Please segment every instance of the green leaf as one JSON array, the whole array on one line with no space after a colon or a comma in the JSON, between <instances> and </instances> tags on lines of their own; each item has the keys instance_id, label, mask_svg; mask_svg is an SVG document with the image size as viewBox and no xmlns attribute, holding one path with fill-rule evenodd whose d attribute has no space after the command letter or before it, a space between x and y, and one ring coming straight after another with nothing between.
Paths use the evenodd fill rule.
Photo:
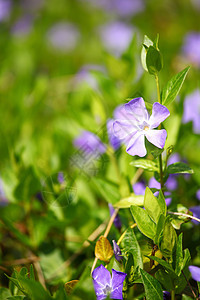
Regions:
<instances>
[{"instance_id":1,"label":"green leaf","mask_svg":"<svg viewBox=\"0 0 200 300\"><path fill-rule=\"evenodd\" d=\"M146 298L146 300L150 300L154 299L159 300L163 300L163 293L162 288L159 282L153 277L143 270L141 268L140 271L141 275L145 290Z\"/></svg>"},{"instance_id":2,"label":"green leaf","mask_svg":"<svg viewBox=\"0 0 200 300\"><path fill-rule=\"evenodd\" d=\"M173 102L178 94L180 90L188 72L190 68L191 67L188 67L186 68L174 76L169 80L167 84L164 88L162 94L162 104L166 106Z\"/></svg>"},{"instance_id":3,"label":"green leaf","mask_svg":"<svg viewBox=\"0 0 200 300\"><path fill-rule=\"evenodd\" d=\"M155 236L156 230L156 225L152 220L148 214L146 210L137 206L131 206L131 212L137 224L139 230L146 236L153 240Z\"/></svg>"},{"instance_id":4,"label":"green leaf","mask_svg":"<svg viewBox=\"0 0 200 300\"><path fill-rule=\"evenodd\" d=\"M154 240L155 244L158 245L160 244L160 240L162 239L163 229L164 229L165 219L166 219L164 215L162 214L161 214L158 220L156 228L156 234Z\"/></svg>"},{"instance_id":5,"label":"green leaf","mask_svg":"<svg viewBox=\"0 0 200 300\"><path fill-rule=\"evenodd\" d=\"M145 71L146 69L147 73L148 71L146 63L146 56L148 47L153 45L153 41L152 40L148 38L149 37L145 35L144 38L143 46L142 48L141 55L141 59L142 65Z\"/></svg>"},{"instance_id":6,"label":"green leaf","mask_svg":"<svg viewBox=\"0 0 200 300\"><path fill-rule=\"evenodd\" d=\"M154 256L147 256L148 258L157 262L167 270L173 273L175 275L172 277L177 278L177 276L172 267L168 262L158 257Z\"/></svg>"},{"instance_id":7,"label":"green leaf","mask_svg":"<svg viewBox=\"0 0 200 300\"><path fill-rule=\"evenodd\" d=\"M187 284L187 281L190 277L190 273L188 268L190 264L191 258L190 253L188 249L186 249L182 252L184 253L183 266L181 273L181 274L176 282L176 287L175 292L177 293L181 293L183 291ZM187 278L187 280L186 279L184 278Z\"/></svg>"},{"instance_id":8,"label":"green leaf","mask_svg":"<svg viewBox=\"0 0 200 300\"><path fill-rule=\"evenodd\" d=\"M114 204L118 201L120 200L120 196L119 192L118 187L117 185L110 181L106 181L102 179L98 178L93 178L93 181L97 187L102 196L103 196L108 203Z\"/></svg>"},{"instance_id":9,"label":"green leaf","mask_svg":"<svg viewBox=\"0 0 200 300\"><path fill-rule=\"evenodd\" d=\"M166 290L170 291L174 289L173 278L171 275L171 272L168 270L167 272L164 268L160 268L155 274L155 278L161 283L165 290Z\"/></svg>"},{"instance_id":10,"label":"green leaf","mask_svg":"<svg viewBox=\"0 0 200 300\"><path fill-rule=\"evenodd\" d=\"M193 174L194 172L188 165L182 162L177 162L175 163L174 163L168 166L166 171L168 172L166 173L173 174L181 173L188 174Z\"/></svg>"},{"instance_id":11,"label":"green leaf","mask_svg":"<svg viewBox=\"0 0 200 300\"><path fill-rule=\"evenodd\" d=\"M157 75L158 72L162 69L163 65L162 57L160 51L153 47L154 46L149 46L148 50L147 51L146 59L146 63L148 71L151 75Z\"/></svg>"},{"instance_id":12,"label":"green leaf","mask_svg":"<svg viewBox=\"0 0 200 300\"><path fill-rule=\"evenodd\" d=\"M140 160L135 160L129 164L135 167L141 168L147 170L151 172L159 171L159 169L156 163L150 160L142 159L138 159Z\"/></svg>"},{"instance_id":13,"label":"green leaf","mask_svg":"<svg viewBox=\"0 0 200 300\"><path fill-rule=\"evenodd\" d=\"M159 191L158 201L160 206L161 212L162 212L165 217L167 212L167 207L166 203L162 190Z\"/></svg>"},{"instance_id":14,"label":"green leaf","mask_svg":"<svg viewBox=\"0 0 200 300\"><path fill-rule=\"evenodd\" d=\"M144 196L140 195L134 195L134 194L129 197L122 199L118 202L114 204L114 207L123 208L129 208L132 206L130 205L143 206L144 204Z\"/></svg>"},{"instance_id":15,"label":"green leaf","mask_svg":"<svg viewBox=\"0 0 200 300\"><path fill-rule=\"evenodd\" d=\"M159 247L163 255L164 256L169 258L171 257L174 250L174 249L176 242L177 236L175 230L172 225L169 217L167 217L165 223L163 231L163 236L161 241Z\"/></svg>"},{"instance_id":16,"label":"green leaf","mask_svg":"<svg viewBox=\"0 0 200 300\"><path fill-rule=\"evenodd\" d=\"M181 274L181 271L183 267L183 252L182 245L183 233L181 233L178 237L176 248L175 259L175 271L178 276Z\"/></svg>"},{"instance_id":17,"label":"green leaf","mask_svg":"<svg viewBox=\"0 0 200 300\"><path fill-rule=\"evenodd\" d=\"M164 199L163 201L162 194L159 198L155 197L151 190L147 187L145 191L144 202L144 206L148 213L155 223L157 223L161 214L166 215L166 204ZM164 204L163 202L164 200Z\"/></svg>"},{"instance_id":18,"label":"green leaf","mask_svg":"<svg viewBox=\"0 0 200 300\"><path fill-rule=\"evenodd\" d=\"M158 148L152 151L151 152L151 153L153 156L155 160L159 155L161 155L164 150L165 149L160 149Z\"/></svg>"},{"instance_id":19,"label":"green leaf","mask_svg":"<svg viewBox=\"0 0 200 300\"><path fill-rule=\"evenodd\" d=\"M31 263L30 267L30 271L29 274L30 280L35 280L35 277L33 265Z\"/></svg>"},{"instance_id":20,"label":"green leaf","mask_svg":"<svg viewBox=\"0 0 200 300\"><path fill-rule=\"evenodd\" d=\"M128 228L123 239L123 248L125 252L128 252L132 254L133 256L134 261L134 265L135 267L140 266L138 267L143 268L143 262L140 247L134 233L133 229L129 228Z\"/></svg>"}]
</instances>

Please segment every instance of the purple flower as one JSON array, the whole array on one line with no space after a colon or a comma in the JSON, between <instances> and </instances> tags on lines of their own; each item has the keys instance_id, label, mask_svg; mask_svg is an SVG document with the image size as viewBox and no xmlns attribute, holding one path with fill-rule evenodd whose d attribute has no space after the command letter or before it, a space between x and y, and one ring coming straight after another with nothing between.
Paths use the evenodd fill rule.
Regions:
<instances>
[{"instance_id":1,"label":"purple flower","mask_svg":"<svg viewBox=\"0 0 200 300\"><path fill-rule=\"evenodd\" d=\"M123 119L116 120L113 125L115 135L120 139L125 140L127 147L126 152L131 156L137 155L141 157L145 156L147 153L145 146L145 135L149 142L150 142L159 148L163 148L165 144L167 133L165 129L155 130L159 125L162 122L167 118L170 114L167 108L157 102L153 104L152 114L150 117L144 103L143 98L135 98L125 105L126 112Z\"/></svg>"},{"instance_id":2,"label":"purple flower","mask_svg":"<svg viewBox=\"0 0 200 300\"><path fill-rule=\"evenodd\" d=\"M199 219L200 219L200 204L199 206L195 206L189 207L189 209L193 214L193 216ZM197 221L192 219L191 221L196 225L199 225L200 223Z\"/></svg>"},{"instance_id":3,"label":"purple flower","mask_svg":"<svg viewBox=\"0 0 200 300\"><path fill-rule=\"evenodd\" d=\"M150 177L149 184L149 188L161 189L161 186L159 182L153 177L151 179ZM169 206L171 203L171 193L169 192L164 192L165 200L167 206ZM159 192L155 192L154 195L157 197L159 194ZM168 179L167 182L169 179L168 177Z\"/></svg>"},{"instance_id":4,"label":"purple flower","mask_svg":"<svg viewBox=\"0 0 200 300\"><path fill-rule=\"evenodd\" d=\"M95 269L92 273L93 282L96 295L98 300L106 299L108 295L111 299L123 299L122 291L123 289L123 283L127 274L122 272L117 271L113 269L112 270L112 279L110 273L103 265L101 265Z\"/></svg>"},{"instance_id":5,"label":"purple flower","mask_svg":"<svg viewBox=\"0 0 200 300\"><path fill-rule=\"evenodd\" d=\"M185 98L184 105L183 123L188 123L186 122L192 121L193 123L193 127L194 133L200 134L200 90L198 89L196 89L193 93L190 94Z\"/></svg>"},{"instance_id":6,"label":"purple flower","mask_svg":"<svg viewBox=\"0 0 200 300\"><path fill-rule=\"evenodd\" d=\"M121 221L119 215L117 215L114 220L114 222L113 222L116 228L120 230L122 226ZM113 206L111 206L113 205L109 203L108 205L109 207L110 215L112 216L115 210Z\"/></svg>"},{"instance_id":7,"label":"purple flower","mask_svg":"<svg viewBox=\"0 0 200 300\"><path fill-rule=\"evenodd\" d=\"M109 119L107 122L107 128L108 136L110 144L114 150L116 150L120 147L121 143L119 139L114 135L113 128L113 124L114 120L113 119Z\"/></svg>"},{"instance_id":8,"label":"purple flower","mask_svg":"<svg viewBox=\"0 0 200 300\"><path fill-rule=\"evenodd\" d=\"M189 268L189 270L192 276L192 279L196 280L194 281L199 281L200 283L200 268L196 266L190 265Z\"/></svg>"},{"instance_id":9,"label":"purple flower","mask_svg":"<svg viewBox=\"0 0 200 300\"><path fill-rule=\"evenodd\" d=\"M18 20L17 21L13 26L11 32L12 30L12 34L17 37L26 36L30 32L32 25L32 18L30 16L27 16L23 17Z\"/></svg>"},{"instance_id":10,"label":"purple flower","mask_svg":"<svg viewBox=\"0 0 200 300\"><path fill-rule=\"evenodd\" d=\"M84 153L93 156L93 158L98 158L101 154L105 153L106 149L106 148L99 138L93 133L89 131L82 131L82 132L78 137L74 139L74 146Z\"/></svg>"},{"instance_id":11,"label":"purple flower","mask_svg":"<svg viewBox=\"0 0 200 300\"><path fill-rule=\"evenodd\" d=\"M47 39L51 46L57 50L61 51L62 52L69 52L73 50L76 46L80 37L80 34L78 30L74 24L64 22L60 22L51 27L47 34Z\"/></svg>"},{"instance_id":12,"label":"purple flower","mask_svg":"<svg viewBox=\"0 0 200 300\"><path fill-rule=\"evenodd\" d=\"M7 20L9 18L11 10L12 4L10 0L0 0L0 22L3 21Z\"/></svg>"},{"instance_id":13,"label":"purple flower","mask_svg":"<svg viewBox=\"0 0 200 300\"><path fill-rule=\"evenodd\" d=\"M163 300L170 300L171 298L171 296L170 292L167 291L163 291Z\"/></svg>"},{"instance_id":14,"label":"purple flower","mask_svg":"<svg viewBox=\"0 0 200 300\"><path fill-rule=\"evenodd\" d=\"M112 53L116 55L116 56L120 56L128 47L131 41L133 36L134 30L132 26L122 22L114 22L104 25L99 28L99 33L102 41L107 51Z\"/></svg>"},{"instance_id":15,"label":"purple flower","mask_svg":"<svg viewBox=\"0 0 200 300\"><path fill-rule=\"evenodd\" d=\"M115 258L119 263L122 259L122 253L119 246L115 241L116 240L111 241L113 242L113 248L114 252Z\"/></svg>"},{"instance_id":16,"label":"purple flower","mask_svg":"<svg viewBox=\"0 0 200 300\"><path fill-rule=\"evenodd\" d=\"M137 195L145 195L146 185L145 186L144 182L139 182L135 183L132 187L133 187L134 194Z\"/></svg>"},{"instance_id":17,"label":"purple flower","mask_svg":"<svg viewBox=\"0 0 200 300\"><path fill-rule=\"evenodd\" d=\"M111 9L113 10L114 9L120 16L125 17L134 15L144 10L144 4L142 0L115 0L111 1L111 5L112 5ZM108 1L107 1L108 3L110 2Z\"/></svg>"},{"instance_id":18,"label":"purple flower","mask_svg":"<svg viewBox=\"0 0 200 300\"><path fill-rule=\"evenodd\" d=\"M181 159L180 155L178 153L174 153L171 155L170 156L168 160L167 165L169 165L180 161Z\"/></svg>"},{"instance_id":19,"label":"purple flower","mask_svg":"<svg viewBox=\"0 0 200 300\"><path fill-rule=\"evenodd\" d=\"M8 204L8 200L5 194L4 188L3 186L3 182L0 177L0 206L4 206Z\"/></svg>"},{"instance_id":20,"label":"purple flower","mask_svg":"<svg viewBox=\"0 0 200 300\"><path fill-rule=\"evenodd\" d=\"M183 46L182 51L183 49L183 54L185 55L187 59L199 67L200 67L200 32L189 32L185 37Z\"/></svg>"},{"instance_id":21,"label":"purple flower","mask_svg":"<svg viewBox=\"0 0 200 300\"><path fill-rule=\"evenodd\" d=\"M198 189L196 193L196 197L200 202L200 189Z\"/></svg>"},{"instance_id":22,"label":"purple flower","mask_svg":"<svg viewBox=\"0 0 200 300\"><path fill-rule=\"evenodd\" d=\"M62 184L65 180L63 172L59 172L58 175L58 177L57 178L59 183Z\"/></svg>"}]
</instances>

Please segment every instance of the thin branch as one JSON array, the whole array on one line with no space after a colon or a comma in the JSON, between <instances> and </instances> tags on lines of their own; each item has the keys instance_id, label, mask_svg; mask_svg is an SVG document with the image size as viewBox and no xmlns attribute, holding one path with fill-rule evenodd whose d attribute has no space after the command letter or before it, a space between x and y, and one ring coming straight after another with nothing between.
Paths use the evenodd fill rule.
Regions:
<instances>
[{"instance_id":1,"label":"thin branch","mask_svg":"<svg viewBox=\"0 0 200 300\"><path fill-rule=\"evenodd\" d=\"M39 257L33 256L34 257L23 258L10 261L6 261L2 263L7 266L18 265L26 264L38 261L39 259Z\"/></svg>"},{"instance_id":2,"label":"thin branch","mask_svg":"<svg viewBox=\"0 0 200 300\"><path fill-rule=\"evenodd\" d=\"M195 293L193 289L192 288L192 287L186 277L182 269L181 271L189 287L190 288L193 295L195 299L198 297Z\"/></svg>"},{"instance_id":3,"label":"thin branch","mask_svg":"<svg viewBox=\"0 0 200 300\"><path fill-rule=\"evenodd\" d=\"M199 222L200 224L200 219L195 217L188 214L181 213L177 212L168 212L168 214L170 214L186 217L192 219Z\"/></svg>"}]
</instances>

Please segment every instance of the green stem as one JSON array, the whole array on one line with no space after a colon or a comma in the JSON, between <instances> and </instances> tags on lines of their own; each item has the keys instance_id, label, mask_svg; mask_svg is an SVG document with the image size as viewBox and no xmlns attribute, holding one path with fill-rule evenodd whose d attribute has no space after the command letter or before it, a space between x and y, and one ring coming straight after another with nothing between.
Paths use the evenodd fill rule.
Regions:
<instances>
[{"instance_id":1,"label":"green stem","mask_svg":"<svg viewBox=\"0 0 200 300\"><path fill-rule=\"evenodd\" d=\"M171 300L175 300L175 290L172 290L171 293Z\"/></svg>"},{"instance_id":2,"label":"green stem","mask_svg":"<svg viewBox=\"0 0 200 300\"><path fill-rule=\"evenodd\" d=\"M159 161L160 175L160 179L161 189L162 191L164 187L163 178L163 167L162 158L162 154L160 154L159 157ZM157 74L156 73L155 78L157 90L158 101L161 105L162 104L161 101L162 103L161 99L160 94L159 79ZM160 131L161 127L161 123L158 128Z\"/></svg>"}]
</instances>

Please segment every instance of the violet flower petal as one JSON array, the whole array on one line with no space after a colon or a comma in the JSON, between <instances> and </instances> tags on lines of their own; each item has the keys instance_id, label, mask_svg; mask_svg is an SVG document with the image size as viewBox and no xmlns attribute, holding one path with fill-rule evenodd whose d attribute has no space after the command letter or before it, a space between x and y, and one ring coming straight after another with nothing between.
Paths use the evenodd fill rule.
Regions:
<instances>
[{"instance_id":1,"label":"violet flower petal","mask_svg":"<svg viewBox=\"0 0 200 300\"><path fill-rule=\"evenodd\" d=\"M189 209L193 214L193 216L200 219L200 204L199 206L195 206L189 207ZM200 223L197 221L192 219L191 221L196 225L199 225Z\"/></svg>"},{"instance_id":2,"label":"violet flower petal","mask_svg":"<svg viewBox=\"0 0 200 300\"><path fill-rule=\"evenodd\" d=\"M140 132L136 132L131 138L127 147L126 152L130 155L135 156L133 155L137 155L141 157L144 157L147 153L145 146L144 134L143 134Z\"/></svg>"},{"instance_id":3,"label":"violet flower petal","mask_svg":"<svg viewBox=\"0 0 200 300\"><path fill-rule=\"evenodd\" d=\"M151 126L151 128L157 128L161 122L163 122L170 114L169 110L164 106L157 102L156 101L153 105L152 111L152 115L150 117L149 122Z\"/></svg>"},{"instance_id":4,"label":"violet flower petal","mask_svg":"<svg viewBox=\"0 0 200 300\"><path fill-rule=\"evenodd\" d=\"M165 184L168 190L173 191L177 189L178 185L178 183L176 179L176 176L175 176L171 174L170 174Z\"/></svg>"},{"instance_id":5,"label":"violet flower petal","mask_svg":"<svg viewBox=\"0 0 200 300\"><path fill-rule=\"evenodd\" d=\"M114 220L113 222L115 227L120 230L122 226L120 218L118 214L117 215ZM111 203L109 203L108 206L109 206L110 216L112 216L115 210Z\"/></svg>"},{"instance_id":6,"label":"violet flower petal","mask_svg":"<svg viewBox=\"0 0 200 300\"><path fill-rule=\"evenodd\" d=\"M123 291L123 283L127 275L126 273L120 272L113 269L112 270L112 290L111 297L114 299L121 299L123 300L122 289Z\"/></svg>"},{"instance_id":7,"label":"violet flower petal","mask_svg":"<svg viewBox=\"0 0 200 300\"><path fill-rule=\"evenodd\" d=\"M117 136L114 134L113 123L114 121L111 119L110 118L107 122L107 128L108 136L110 144L114 150L116 150L120 147L121 143Z\"/></svg>"},{"instance_id":8,"label":"violet flower petal","mask_svg":"<svg viewBox=\"0 0 200 300\"><path fill-rule=\"evenodd\" d=\"M109 271L102 265L101 265L95 269L92 273L93 282L96 295L98 300L104 299L106 298L106 294L105 294L104 290L107 286L111 287L111 276Z\"/></svg>"},{"instance_id":9,"label":"violet flower petal","mask_svg":"<svg viewBox=\"0 0 200 300\"><path fill-rule=\"evenodd\" d=\"M130 103L125 104L125 109L128 113L132 114L137 122L143 123L141 122L143 121L147 121L149 119L149 115L144 102L143 98L139 97L141 98L135 98L128 102Z\"/></svg>"},{"instance_id":10,"label":"violet flower petal","mask_svg":"<svg viewBox=\"0 0 200 300\"><path fill-rule=\"evenodd\" d=\"M190 265L189 268L190 274L191 272L192 279L196 280L194 281L199 281L200 283L200 268L196 266Z\"/></svg>"},{"instance_id":11,"label":"violet flower petal","mask_svg":"<svg viewBox=\"0 0 200 300\"><path fill-rule=\"evenodd\" d=\"M200 189L198 189L196 193L196 197L200 202Z\"/></svg>"},{"instance_id":12,"label":"violet flower petal","mask_svg":"<svg viewBox=\"0 0 200 300\"><path fill-rule=\"evenodd\" d=\"M113 126L114 134L120 139L125 139L129 136L137 132L137 128L134 124L133 125L131 120L116 120L115 122L114 120Z\"/></svg>"},{"instance_id":13,"label":"violet flower petal","mask_svg":"<svg viewBox=\"0 0 200 300\"><path fill-rule=\"evenodd\" d=\"M111 241L113 242L113 249L115 257L115 258L119 263L123 258L122 257L122 253L119 246L116 242L115 240Z\"/></svg>"},{"instance_id":14,"label":"violet flower petal","mask_svg":"<svg viewBox=\"0 0 200 300\"><path fill-rule=\"evenodd\" d=\"M164 147L167 135L167 133L165 129L160 129L162 130L147 130L145 133L145 135L149 142L156 146L157 147L162 149Z\"/></svg>"},{"instance_id":15,"label":"violet flower petal","mask_svg":"<svg viewBox=\"0 0 200 300\"><path fill-rule=\"evenodd\" d=\"M146 187L144 183L142 182L138 182L136 183L132 186L133 188L134 194L137 195L145 195L145 191Z\"/></svg>"}]
</instances>

